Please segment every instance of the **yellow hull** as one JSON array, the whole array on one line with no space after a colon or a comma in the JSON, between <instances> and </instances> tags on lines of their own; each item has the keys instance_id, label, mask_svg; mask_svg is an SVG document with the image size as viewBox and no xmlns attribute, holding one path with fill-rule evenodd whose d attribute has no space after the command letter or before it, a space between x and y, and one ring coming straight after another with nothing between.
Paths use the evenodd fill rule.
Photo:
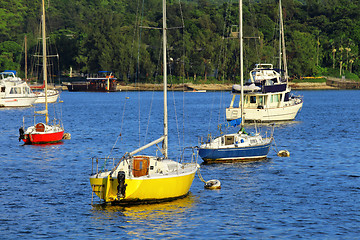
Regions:
<instances>
[{"instance_id":1,"label":"yellow hull","mask_svg":"<svg viewBox=\"0 0 360 240\"><path fill-rule=\"evenodd\" d=\"M106 202L125 202L148 201L157 201L176 198L179 198L188 194L196 172L196 170L185 174L180 175L172 174L167 175L169 176L149 177L147 176L136 178L125 179L126 188L125 197L118 198L118 180L110 177L100 177L98 178L94 175L90 177L90 181L93 191L98 197Z\"/></svg>"}]
</instances>

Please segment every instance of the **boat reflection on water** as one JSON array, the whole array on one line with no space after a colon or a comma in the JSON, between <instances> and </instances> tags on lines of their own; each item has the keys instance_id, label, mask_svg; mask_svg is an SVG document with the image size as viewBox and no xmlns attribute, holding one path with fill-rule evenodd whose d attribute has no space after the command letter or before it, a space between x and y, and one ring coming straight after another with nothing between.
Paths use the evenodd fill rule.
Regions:
<instances>
[{"instance_id":1,"label":"boat reflection on water","mask_svg":"<svg viewBox=\"0 0 360 240\"><path fill-rule=\"evenodd\" d=\"M111 218L114 213L114 217L118 217L120 212L122 216L132 218L132 220L143 220L160 219L166 217L170 217L189 210L194 207L194 206L197 201L197 197L190 193L190 194L183 198L167 202L148 204L144 204L124 206L103 204L93 204L93 211L97 213L93 216L97 219Z\"/></svg>"}]
</instances>

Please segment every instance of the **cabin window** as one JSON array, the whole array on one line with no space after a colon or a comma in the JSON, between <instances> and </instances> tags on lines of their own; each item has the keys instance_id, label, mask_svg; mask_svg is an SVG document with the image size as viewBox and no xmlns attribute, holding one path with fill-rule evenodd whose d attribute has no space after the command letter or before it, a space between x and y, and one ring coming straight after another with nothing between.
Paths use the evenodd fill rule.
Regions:
<instances>
[{"instance_id":1,"label":"cabin window","mask_svg":"<svg viewBox=\"0 0 360 240\"><path fill-rule=\"evenodd\" d=\"M232 145L234 142L234 136L225 136L225 145Z\"/></svg>"},{"instance_id":2,"label":"cabin window","mask_svg":"<svg viewBox=\"0 0 360 240\"><path fill-rule=\"evenodd\" d=\"M1 87L1 92L5 92L5 87Z\"/></svg>"},{"instance_id":3,"label":"cabin window","mask_svg":"<svg viewBox=\"0 0 360 240\"><path fill-rule=\"evenodd\" d=\"M249 101L247 95L244 99L244 103L247 104Z\"/></svg>"},{"instance_id":4,"label":"cabin window","mask_svg":"<svg viewBox=\"0 0 360 240\"><path fill-rule=\"evenodd\" d=\"M262 105L264 104L264 96L259 96L259 104Z\"/></svg>"},{"instance_id":5,"label":"cabin window","mask_svg":"<svg viewBox=\"0 0 360 240\"><path fill-rule=\"evenodd\" d=\"M271 103L275 102L279 102L279 97L280 99L279 95L271 95L271 100L270 98Z\"/></svg>"},{"instance_id":6,"label":"cabin window","mask_svg":"<svg viewBox=\"0 0 360 240\"><path fill-rule=\"evenodd\" d=\"M24 93L29 94L30 92L29 88L28 87L24 87L23 90Z\"/></svg>"},{"instance_id":7,"label":"cabin window","mask_svg":"<svg viewBox=\"0 0 360 240\"><path fill-rule=\"evenodd\" d=\"M12 89L11 87L10 94L17 94L21 93L21 88L13 87Z\"/></svg>"},{"instance_id":8,"label":"cabin window","mask_svg":"<svg viewBox=\"0 0 360 240\"><path fill-rule=\"evenodd\" d=\"M274 102L279 102L279 98L281 98L279 96L281 95L276 94L278 95L274 95Z\"/></svg>"},{"instance_id":9,"label":"cabin window","mask_svg":"<svg viewBox=\"0 0 360 240\"><path fill-rule=\"evenodd\" d=\"M256 96L250 96L250 103L256 103Z\"/></svg>"}]
</instances>

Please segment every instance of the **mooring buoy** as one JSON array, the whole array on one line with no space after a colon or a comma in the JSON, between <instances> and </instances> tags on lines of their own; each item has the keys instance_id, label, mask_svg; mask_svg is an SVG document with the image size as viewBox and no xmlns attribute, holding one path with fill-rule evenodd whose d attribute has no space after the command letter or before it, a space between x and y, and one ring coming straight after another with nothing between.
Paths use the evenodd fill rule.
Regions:
<instances>
[{"instance_id":1,"label":"mooring buoy","mask_svg":"<svg viewBox=\"0 0 360 240\"><path fill-rule=\"evenodd\" d=\"M219 189L221 188L221 184L219 180L218 180L212 179L214 180L210 180L205 183L204 187L207 189Z\"/></svg>"},{"instance_id":2,"label":"mooring buoy","mask_svg":"<svg viewBox=\"0 0 360 240\"><path fill-rule=\"evenodd\" d=\"M277 154L278 156L283 157L289 157L290 156L290 152L286 150L280 150Z\"/></svg>"}]
</instances>

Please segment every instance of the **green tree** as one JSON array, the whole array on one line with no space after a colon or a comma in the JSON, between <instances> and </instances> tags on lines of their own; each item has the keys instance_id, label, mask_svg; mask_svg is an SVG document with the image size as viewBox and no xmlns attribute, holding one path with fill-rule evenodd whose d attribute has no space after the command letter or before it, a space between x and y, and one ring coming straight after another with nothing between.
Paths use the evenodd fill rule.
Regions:
<instances>
[{"instance_id":1,"label":"green tree","mask_svg":"<svg viewBox=\"0 0 360 240\"><path fill-rule=\"evenodd\" d=\"M289 43L287 49L288 53L289 71L290 75L311 76L315 72L316 66L316 41L313 35L309 33L297 31L295 31L290 34L290 38Z\"/></svg>"}]
</instances>

